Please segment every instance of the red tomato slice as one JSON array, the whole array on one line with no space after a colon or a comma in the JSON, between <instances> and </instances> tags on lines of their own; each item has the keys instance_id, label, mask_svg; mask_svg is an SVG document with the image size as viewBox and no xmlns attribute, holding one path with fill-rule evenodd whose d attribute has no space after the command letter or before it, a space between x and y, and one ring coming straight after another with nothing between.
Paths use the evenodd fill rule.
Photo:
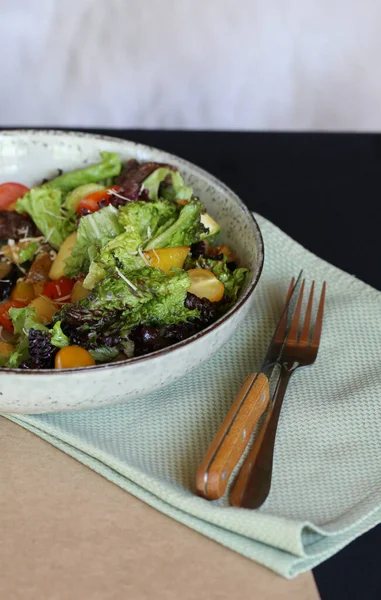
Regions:
<instances>
[{"instance_id":1,"label":"red tomato slice","mask_svg":"<svg viewBox=\"0 0 381 600\"><path fill-rule=\"evenodd\" d=\"M90 197L84 197L80 202L77 207L77 213L82 216L86 215L86 214L95 212L99 210L99 205L97 200ZM102 193L103 195L103 190Z\"/></svg>"},{"instance_id":2,"label":"red tomato slice","mask_svg":"<svg viewBox=\"0 0 381 600\"><path fill-rule=\"evenodd\" d=\"M12 182L8 182L6 183L0 184L0 210L9 210L13 208L12 206L18 199L23 197L29 190L29 188L21 184Z\"/></svg>"},{"instance_id":3,"label":"red tomato slice","mask_svg":"<svg viewBox=\"0 0 381 600\"><path fill-rule=\"evenodd\" d=\"M14 301L8 301L0 304L0 324L4 326L7 329L12 332L14 331L13 325L8 310L13 307L18 308L24 308L27 304L26 302Z\"/></svg>"},{"instance_id":4,"label":"red tomato slice","mask_svg":"<svg viewBox=\"0 0 381 600\"><path fill-rule=\"evenodd\" d=\"M100 190L92 193L83 198L79 203L77 207L77 213L82 216L87 214L90 212L95 212L102 208L110 203L111 197L108 190ZM113 186L110 190L118 191L120 188L120 186Z\"/></svg>"},{"instance_id":5,"label":"red tomato slice","mask_svg":"<svg viewBox=\"0 0 381 600\"><path fill-rule=\"evenodd\" d=\"M65 277L61 277L60 279L53 281L48 282L43 290L43 294L61 304L65 303L70 302L70 295L73 288L76 282L76 279L69 279Z\"/></svg>"}]
</instances>

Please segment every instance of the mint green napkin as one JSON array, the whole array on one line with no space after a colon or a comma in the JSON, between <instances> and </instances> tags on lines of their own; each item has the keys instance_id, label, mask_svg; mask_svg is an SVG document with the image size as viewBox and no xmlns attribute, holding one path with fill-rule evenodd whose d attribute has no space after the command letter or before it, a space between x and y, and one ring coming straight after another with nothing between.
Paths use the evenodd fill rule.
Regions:
<instances>
[{"instance_id":1,"label":"mint green napkin","mask_svg":"<svg viewBox=\"0 0 381 600\"><path fill-rule=\"evenodd\" d=\"M287 577L292 577L322 562L358 536L381 522L381 294L365 284L314 256L262 217L258 217L265 244L265 267L255 297L255 304L250 315L228 344L201 368L169 387L147 397L116 406L73 413L25 416L7 415L10 419L35 433L134 495L166 514L201 533ZM287 394L278 429L272 489L269 498L260 510L254 511L229 507L225 499L211 503L193 494L197 467L245 377L259 365L275 325L291 277L302 268L310 280L327 281L326 311L320 353L315 365L296 374Z\"/></svg>"}]
</instances>

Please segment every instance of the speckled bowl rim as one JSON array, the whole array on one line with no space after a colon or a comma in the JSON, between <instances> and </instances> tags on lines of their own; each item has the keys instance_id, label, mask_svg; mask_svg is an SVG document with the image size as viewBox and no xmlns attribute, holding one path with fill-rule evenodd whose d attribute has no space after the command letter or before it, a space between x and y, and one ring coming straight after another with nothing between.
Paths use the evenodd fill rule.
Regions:
<instances>
[{"instance_id":1,"label":"speckled bowl rim","mask_svg":"<svg viewBox=\"0 0 381 600\"><path fill-rule=\"evenodd\" d=\"M177 161L191 168L195 173L207 178L211 184L225 194L229 195L237 204L247 218L252 227L257 246L257 264L250 283L246 291L238 300L231 309L208 327L184 340L170 346L143 356L135 357L113 363L67 369L36 369L0 368L0 374L16 374L26 376L36 374L42 375L49 374L70 374L78 372L85 372L109 369L125 368L137 362L149 360L175 351L203 337L230 319L249 299L257 285L263 269L264 259L264 244L262 234L256 219L236 193L219 179L193 163L176 155L152 146L113 136L80 132L72 130L40 129L14 129L10 130L0 130L0 137L16 137L22 135L38 136L42 135L84 138L131 144L138 149L156 151L161 153L168 158L168 164L172 160Z\"/></svg>"}]
</instances>

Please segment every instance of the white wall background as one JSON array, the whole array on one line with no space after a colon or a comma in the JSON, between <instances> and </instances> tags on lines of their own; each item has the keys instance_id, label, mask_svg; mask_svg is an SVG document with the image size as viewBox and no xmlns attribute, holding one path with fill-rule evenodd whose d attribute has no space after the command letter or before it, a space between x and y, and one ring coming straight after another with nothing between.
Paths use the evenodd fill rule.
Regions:
<instances>
[{"instance_id":1,"label":"white wall background","mask_svg":"<svg viewBox=\"0 0 381 600\"><path fill-rule=\"evenodd\" d=\"M0 125L36 125L185 128L372 130L381 130L381 1L374 0L0 0Z\"/></svg>"}]
</instances>

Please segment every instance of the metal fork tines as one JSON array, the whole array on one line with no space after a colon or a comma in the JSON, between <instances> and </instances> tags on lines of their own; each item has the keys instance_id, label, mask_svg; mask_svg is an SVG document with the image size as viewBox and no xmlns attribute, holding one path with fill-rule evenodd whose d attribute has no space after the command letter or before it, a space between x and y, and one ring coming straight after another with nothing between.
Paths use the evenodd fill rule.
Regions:
<instances>
[{"instance_id":1,"label":"metal fork tines","mask_svg":"<svg viewBox=\"0 0 381 600\"><path fill-rule=\"evenodd\" d=\"M293 315L284 315L282 324L277 333L276 344L284 344L280 366L280 373L273 401L269 408L259 433L242 466L230 494L230 502L235 506L250 508L257 508L263 504L269 493L271 485L275 440L279 417L283 401L290 378L297 369L314 363L318 353L322 329L326 288L325 281L322 288L315 318L312 318L313 312L315 283L312 282L302 325L300 325L302 312L305 284L303 280ZM291 295L294 284L293 279L287 296ZM288 333L286 327L290 323Z\"/></svg>"}]
</instances>

